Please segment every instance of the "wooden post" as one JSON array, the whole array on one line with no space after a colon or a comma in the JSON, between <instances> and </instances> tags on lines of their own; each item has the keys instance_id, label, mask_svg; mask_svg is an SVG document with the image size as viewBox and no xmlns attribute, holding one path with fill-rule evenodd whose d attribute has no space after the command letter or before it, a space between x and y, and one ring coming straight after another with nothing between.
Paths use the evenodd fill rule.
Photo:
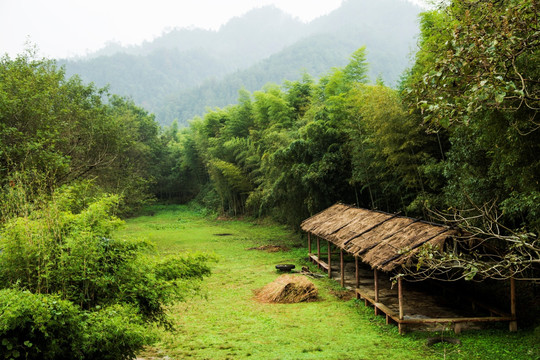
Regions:
<instances>
[{"instance_id":1,"label":"wooden post","mask_svg":"<svg viewBox=\"0 0 540 360\"><path fill-rule=\"evenodd\" d=\"M342 249L340 249L340 267L341 275L341 287L343 288L345 285L345 281L344 274L345 276L344 267L344 250Z\"/></svg>"},{"instance_id":2,"label":"wooden post","mask_svg":"<svg viewBox=\"0 0 540 360\"><path fill-rule=\"evenodd\" d=\"M402 278L400 277L398 277L398 297L399 315L399 319L402 320L403 320L404 313L403 308L403 293Z\"/></svg>"},{"instance_id":3,"label":"wooden post","mask_svg":"<svg viewBox=\"0 0 540 360\"><path fill-rule=\"evenodd\" d=\"M317 235L317 266L320 270L320 239Z\"/></svg>"},{"instance_id":4,"label":"wooden post","mask_svg":"<svg viewBox=\"0 0 540 360\"><path fill-rule=\"evenodd\" d=\"M310 256L312 251L311 246L311 239L309 231L307 234L308 248L308 253ZM311 262L311 257L310 260Z\"/></svg>"},{"instance_id":5,"label":"wooden post","mask_svg":"<svg viewBox=\"0 0 540 360\"><path fill-rule=\"evenodd\" d=\"M515 284L515 280L512 276L510 279L510 290L511 310L511 315L514 320L509 322L509 331L513 332L517 331L517 327L516 314L516 301Z\"/></svg>"},{"instance_id":6,"label":"wooden post","mask_svg":"<svg viewBox=\"0 0 540 360\"><path fill-rule=\"evenodd\" d=\"M327 250L328 256L328 276L331 280L331 244L328 240L327 243L328 252Z\"/></svg>"},{"instance_id":7,"label":"wooden post","mask_svg":"<svg viewBox=\"0 0 540 360\"><path fill-rule=\"evenodd\" d=\"M375 303L378 303L379 301L379 296L378 277L378 273L377 269L374 269L374 297ZM378 315L378 309L375 304L374 313L375 311L375 315Z\"/></svg>"},{"instance_id":8,"label":"wooden post","mask_svg":"<svg viewBox=\"0 0 540 360\"><path fill-rule=\"evenodd\" d=\"M360 284L359 269L359 259L356 255L355 257L355 288L358 289L359 289ZM360 296L357 291L356 294L356 298L359 299L360 297Z\"/></svg>"}]
</instances>

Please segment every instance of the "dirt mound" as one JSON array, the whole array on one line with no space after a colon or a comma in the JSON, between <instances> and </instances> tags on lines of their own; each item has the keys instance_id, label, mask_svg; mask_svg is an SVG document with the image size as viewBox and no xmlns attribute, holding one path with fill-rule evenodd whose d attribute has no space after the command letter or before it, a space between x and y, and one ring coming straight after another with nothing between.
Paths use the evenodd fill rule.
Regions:
<instances>
[{"instance_id":1,"label":"dirt mound","mask_svg":"<svg viewBox=\"0 0 540 360\"><path fill-rule=\"evenodd\" d=\"M248 250L256 250L265 251L270 253L283 251L287 251L289 250L287 247L278 245L261 245L263 246L249 248Z\"/></svg>"},{"instance_id":2,"label":"dirt mound","mask_svg":"<svg viewBox=\"0 0 540 360\"><path fill-rule=\"evenodd\" d=\"M317 299L318 291L314 284L304 276L296 275L282 275L274 281L256 292L256 297L258 301L265 303L296 303L306 301L313 301Z\"/></svg>"}]
</instances>

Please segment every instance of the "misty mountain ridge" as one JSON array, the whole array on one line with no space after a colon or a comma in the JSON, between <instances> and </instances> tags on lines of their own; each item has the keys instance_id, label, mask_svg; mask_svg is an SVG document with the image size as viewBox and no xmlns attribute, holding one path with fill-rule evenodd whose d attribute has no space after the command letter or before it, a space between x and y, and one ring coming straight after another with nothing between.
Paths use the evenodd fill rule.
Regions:
<instances>
[{"instance_id":1,"label":"misty mountain ridge","mask_svg":"<svg viewBox=\"0 0 540 360\"><path fill-rule=\"evenodd\" d=\"M340 67L348 63L350 54L360 47L366 45L371 80L380 77L389 85L395 85L409 63L409 56L414 50L418 29L417 16L422 9L404 0L349 0L343 2L341 7L308 23L304 23L272 6L261 7L231 20L217 31L197 29L174 29L149 42L136 46L122 47L114 43L85 58L61 60L68 75L79 74L83 80L95 82L98 87L110 84L111 92L130 97L138 104L153 112L160 123L166 125L178 118L180 125L197 115L202 115L207 107L222 107L236 102L238 90L242 88L252 91L260 89L268 82L281 83L285 80L297 80L306 72L316 78L326 73L333 67Z\"/></svg>"}]
</instances>

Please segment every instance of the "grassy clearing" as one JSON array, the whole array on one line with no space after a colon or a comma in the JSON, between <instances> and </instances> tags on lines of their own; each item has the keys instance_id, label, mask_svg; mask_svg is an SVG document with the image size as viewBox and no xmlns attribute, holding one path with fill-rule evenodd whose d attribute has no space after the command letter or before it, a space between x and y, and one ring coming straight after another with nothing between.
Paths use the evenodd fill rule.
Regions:
<instances>
[{"instance_id":1,"label":"grassy clearing","mask_svg":"<svg viewBox=\"0 0 540 360\"><path fill-rule=\"evenodd\" d=\"M129 220L126 228L121 231L121 235L143 237L156 244L156 255L184 251L201 251L215 253L219 258L211 277L203 281L201 294L170 309L177 327L175 332L162 332L161 342L140 356L147 359L168 357L172 359L341 359L536 359L539 355L533 332L520 332L511 334L502 329L489 332L473 332L460 335L463 344L459 346L439 344L429 349L425 344L425 338L434 334L416 333L399 336L396 326L386 326L382 317L373 317L373 310L351 300L344 301L335 295L340 293L337 283L325 279L313 280L320 293L320 300L316 302L293 304L262 304L255 301L253 292L279 277L273 266L279 263L293 263L300 267L307 251L298 236L281 226L248 221L224 221L205 216L204 212L191 209L185 206L163 206L150 208L148 215ZM268 244L285 245L290 251L272 253L247 249Z\"/></svg>"}]
</instances>

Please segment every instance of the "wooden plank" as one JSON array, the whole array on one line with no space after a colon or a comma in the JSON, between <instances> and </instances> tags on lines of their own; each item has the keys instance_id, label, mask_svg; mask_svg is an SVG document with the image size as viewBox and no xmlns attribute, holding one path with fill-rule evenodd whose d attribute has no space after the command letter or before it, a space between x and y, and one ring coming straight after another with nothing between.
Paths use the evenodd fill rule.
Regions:
<instances>
[{"instance_id":1,"label":"wooden plank","mask_svg":"<svg viewBox=\"0 0 540 360\"><path fill-rule=\"evenodd\" d=\"M373 305L380 310L386 315L393 319L394 321L399 322L399 318L397 314L382 303L374 303Z\"/></svg>"},{"instance_id":2,"label":"wooden plank","mask_svg":"<svg viewBox=\"0 0 540 360\"><path fill-rule=\"evenodd\" d=\"M327 264L323 261L319 259L316 255L310 255L310 258L321 267L325 269L328 269L328 264Z\"/></svg>"},{"instance_id":3,"label":"wooden plank","mask_svg":"<svg viewBox=\"0 0 540 360\"><path fill-rule=\"evenodd\" d=\"M360 296L365 300L366 305L366 307L368 302L373 305L376 309L381 311L386 315L387 315L391 318L396 322L399 322L399 318L397 314L385 305L382 303L377 302L373 299L369 297L366 293L364 293L358 289L356 289L356 293Z\"/></svg>"},{"instance_id":4,"label":"wooden plank","mask_svg":"<svg viewBox=\"0 0 540 360\"><path fill-rule=\"evenodd\" d=\"M510 316L500 317L471 317L449 318L405 319L400 320L398 314L397 314L382 303L377 302L359 289L355 289L356 293L364 299L366 303L369 303L376 307L389 316L395 321L399 323L408 324L436 323L452 323L475 322L490 322L511 321L514 319Z\"/></svg>"},{"instance_id":5,"label":"wooden plank","mask_svg":"<svg viewBox=\"0 0 540 360\"><path fill-rule=\"evenodd\" d=\"M499 322L510 321L513 319L510 317L464 317L460 318L434 318L412 319L408 319L398 320L402 323L407 324L442 323L452 323L475 322Z\"/></svg>"}]
</instances>

